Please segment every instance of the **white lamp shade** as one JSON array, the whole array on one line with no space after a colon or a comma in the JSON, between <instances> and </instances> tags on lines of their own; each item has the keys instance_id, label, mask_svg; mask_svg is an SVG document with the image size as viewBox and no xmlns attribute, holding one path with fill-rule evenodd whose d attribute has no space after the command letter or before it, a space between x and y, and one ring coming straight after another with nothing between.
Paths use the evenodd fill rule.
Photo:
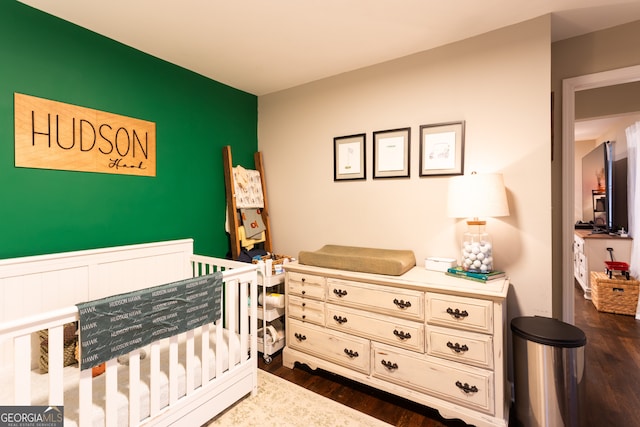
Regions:
<instances>
[{"instance_id":1,"label":"white lamp shade","mask_svg":"<svg viewBox=\"0 0 640 427\"><path fill-rule=\"evenodd\" d=\"M509 210L503 178L502 174L479 174L473 173L469 175L462 175L453 177L449 180L448 203L448 216L455 218L479 218L509 216Z\"/></svg>"}]
</instances>

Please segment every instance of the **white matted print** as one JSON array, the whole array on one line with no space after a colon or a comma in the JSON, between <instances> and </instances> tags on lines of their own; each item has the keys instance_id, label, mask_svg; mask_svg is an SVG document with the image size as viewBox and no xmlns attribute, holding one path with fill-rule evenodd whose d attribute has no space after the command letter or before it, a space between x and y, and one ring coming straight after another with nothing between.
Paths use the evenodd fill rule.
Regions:
<instances>
[{"instance_id":1,"label":"white matted print","mask_svg":"<svg viewBox=\"0 0 640 427\"><path fill-rule=\"evenodd\" d=\"M394 130L378 131L373 133L373 140L374 150L373 159L374 169L373 178L410 177L409 163L410 153L410 128L403 128Z\"/></svg>"},{"instance_id":2,"label":"white matted print","mask_svg":"<svg viewBox=\"0 0 640 427\"><path fill-rule=\"evenodd\" d=\"M334 181L343 180L353 180L366 179L365 153L366 149L366 134L357 134L353 135L334 138Z\"/></svg>"},{"instance_id":3,"label":"white matted print","mask_svg":"<svg viewBox=\"0 0 640 427\"><path fill-rule=\"evenodd\" d=\"M464 121L420 126L420 176L447 175L459 175L463 174L464 159Z\"/></svg>"}]
</instances>

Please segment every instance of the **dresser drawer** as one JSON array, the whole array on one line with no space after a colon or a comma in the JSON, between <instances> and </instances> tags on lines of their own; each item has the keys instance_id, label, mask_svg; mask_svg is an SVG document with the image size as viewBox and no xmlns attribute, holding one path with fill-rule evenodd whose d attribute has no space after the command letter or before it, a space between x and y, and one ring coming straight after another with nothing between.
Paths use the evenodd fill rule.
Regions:
<instances>
[{"instance_id":1,"label":"dresser drawer","mask_svg":"<svg viewBox=\"0 0 640 427\"><path fill-rule=\"evenodd\" d=\"M372 347L374 352L372 372L372 376L409 388L470 408L490 414L494 413L493 391L494 383L493 373L489 371L423 356L374 343Z\"/></svg>"},{"instance_id":2,"label":"dresser drawer","mask_svg":"<svg viewBox=\"0 0 640 427\"><path fill-rule=\"evenodd\" d=\"M286 276L287 290L289 294L297 295L320 300L325 300L325 288L326 280L324 277L320 276L294 272L287 272Z\"/></svg>"},{"instance_id":3,"label":"dresser drawer","mask_svg":"<svg viewBox=\"0 0 640 427\"><path fill-rule=\"evenodd\" d=\"M427 354L432 356L439 357L458 362L490 369L493 369L493 340L491 336L482 334L451 329L442 328L434 326L427 326L426 335Z\"/></svg>"},{"instance_id":4,"label":"dresser drawer","mask_svg":"<svg viewBox=\"0 0 640 427\"><path fill-rule=\"evenodd\" d=\"M320 325L324 325L324 302L296 296L290 295L288 296L287 315L288 317L297 319L308 322L314 323Z\"/></svg>"},{"instance_id":5,"label":"dresser drawer","mask_svg":"<svg viewBox=\"0 0 640 427\"><path fill-rule=\"evenodd\" d=\"M327 280L327 301L333 302L342 305L372 310L380 313L389 314L393 316L422 321L424 318L424 292L394 288L380 285L374 285L365 283L329 278Z\"/></svg>"},{"instance_id":6,"label":"dresser drawer","mask_svg":"<svg viewBox=\"0 0 640 427\"><path fill-rule=\"evenodd\" d=\"M287 346L361 372L369 375L370 351L370 343L368 340L343 334L337 331L332 331L313 325L301 322L293 319L289 319L286 332L287 336Z\"/></svg>"},{"instance_id":7,"label":"dresser drawer","mask_svg":"<svg viewBox=\"0 0 640 427\"><path fill-rule=\"evenodd\" d=\"M454 327L456 328L489 333L493 333L493 305L492 301L470 298L453 296L427 292L426 296L427 300L426 321L431 324Z\"/></svg>"},{"instance_id":8,"label":"dresser drawer","mask_svg":"<svg viewBox=\"0 0 640 427\"><path fill-rule=\"evenodd\" d=\"M420 323L345 307L328 304L326 306L327 317L326 324L328 328L386 343L417 352L424 352L424 325Z\"/></svg>"},{"instance_id":9,"label":"dresser drawer","mask_svg":"<svg viewBox=\"0 0 640 427\"><path fill-rule=\"evenodd\" d=\"M574 252L577 253L584 253L584 240L576 236L574 236Z\"/></svg>"}]
</instances>

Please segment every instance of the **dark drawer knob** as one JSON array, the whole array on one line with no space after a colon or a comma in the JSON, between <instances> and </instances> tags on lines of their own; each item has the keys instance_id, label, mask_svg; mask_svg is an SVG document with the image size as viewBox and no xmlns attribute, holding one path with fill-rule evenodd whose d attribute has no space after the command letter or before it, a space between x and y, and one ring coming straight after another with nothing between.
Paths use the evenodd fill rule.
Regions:
<instances>
[{"instance_id":1,"label":"dark drawer knob","mask_svg":"<svg viewBox=\"0 0 640 427\"><path fill-rule=\"evenodd\" d=\"M460 381L456 381L455 385L460 389L467 394L471 393L475 393L478 392L478 388L475 386L471 386L467 383L462 384Z\"/></svg>"},{"instance_id":2,"label":"dark drawer knob","mask_svg":"<svg viewBox=\"0 0 640 427\"><path fill-rule=\"evenodd\" d=\"M453 317L457 319L464 318L468 316L469 315L467 311L465 310L460 311L460 310L456 308L455 310L451 309L452 308L447 308L446 312Z\"/></svg>"},{"instance_id":3,"label":"dark drawer knob","mask_svg":"<svg viewBox=\"0 0 640 427\"><path fill-rule=\"evenodd\" d=\"M395 336L402 340L410 339L411 338L411 334L409 333L405 333L402 331L394 330L394 332L393 332Z\"/></svg>"},{"instance_id":4,"label":"dark drawer knob","mask_svg":"<svg viewBox=\"0 0 640 427\"><path fill-rule=\"evenodd\" d=\"M339 289L334 289L333 292L334 294L340 298L341 298L347 295L347 291Z\"/></svg>"},{"instance_id":5,"label":"dark drawer knob","mask_svg":"<svg viewBox=\"0 0 640 427\"><path fill-rule=\"evenodd\" d=\"M336 315L335 315L334 314L333 319L340 324L346 323L348 318Z\"/></svg>"},{"instance_id":6,"label":"dark drawer knob","mask_svg":"<svg viewBox=\"0 0 640 427\"><path fill-rule=\"evenodd\" d=\"M405 309L411 307L411 303L410 301L406 301L406 302L403 300L394 299L393 301L396 306L401 309Z\"/></svg>"},{"instance_id":7,"label":"dark drawer knob","mask_svg":"<svg viewBox=\"0 0 640 427\"><path fill-rule=\"evenodd\" d=\"M359 355L357 351L354 351L346 348L345 347L344 352L348 357L353 359L354 358L359 357Z\"/></svg>"},{"instance_id":8,"label":"dark drawer knob","mask_svg":"<svg viewBox=\"0 0 640 427\"><path fill-rule=\"evenodd\" d=\"M447 343L447 347L457 353L465 352L469 350L468 346L465 344L464 343L461 347L459 343L452 344L454 343L448 342Z\"/></svg>"},{"instance_id":9,"label":"dark drawer knob","mask_svg":"<svg viewBox=\"0 0 640 427\"><path fill-rule=\"evenodd\" d=\"M294 337L299 341L303 341L307 339L308 338L304 335L299 333L294 333Z\"/></svg>"},{"instance_id":10,"label":"dark drawer knob","mask_svg":"<svg viewBox=\"0 0 640 427\"><path fill-rule=\"evenodd\" d=\"M389 361L383 360L382 359L381 363L383 366L389 370L394 370L398 369L398 367L397 363L393 363Z\"/></svg>"}]
</instances>

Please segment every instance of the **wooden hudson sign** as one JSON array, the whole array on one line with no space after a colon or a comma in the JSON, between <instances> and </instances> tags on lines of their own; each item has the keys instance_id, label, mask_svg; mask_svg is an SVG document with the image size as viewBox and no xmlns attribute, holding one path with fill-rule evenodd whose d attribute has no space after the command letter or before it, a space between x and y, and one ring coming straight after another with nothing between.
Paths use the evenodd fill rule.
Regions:
<instances>
[{"instance_id":1,"label":"wooden hudson sign","mask_svg":"<svg viewBox=\"0 0 640 427\"><path fill-rule=\"evenodd\" d=\"M15 167L22 167L147 176L156 176L156 140L155 123L31 96L15 93Z\"/></svg>"}]
</instances>

